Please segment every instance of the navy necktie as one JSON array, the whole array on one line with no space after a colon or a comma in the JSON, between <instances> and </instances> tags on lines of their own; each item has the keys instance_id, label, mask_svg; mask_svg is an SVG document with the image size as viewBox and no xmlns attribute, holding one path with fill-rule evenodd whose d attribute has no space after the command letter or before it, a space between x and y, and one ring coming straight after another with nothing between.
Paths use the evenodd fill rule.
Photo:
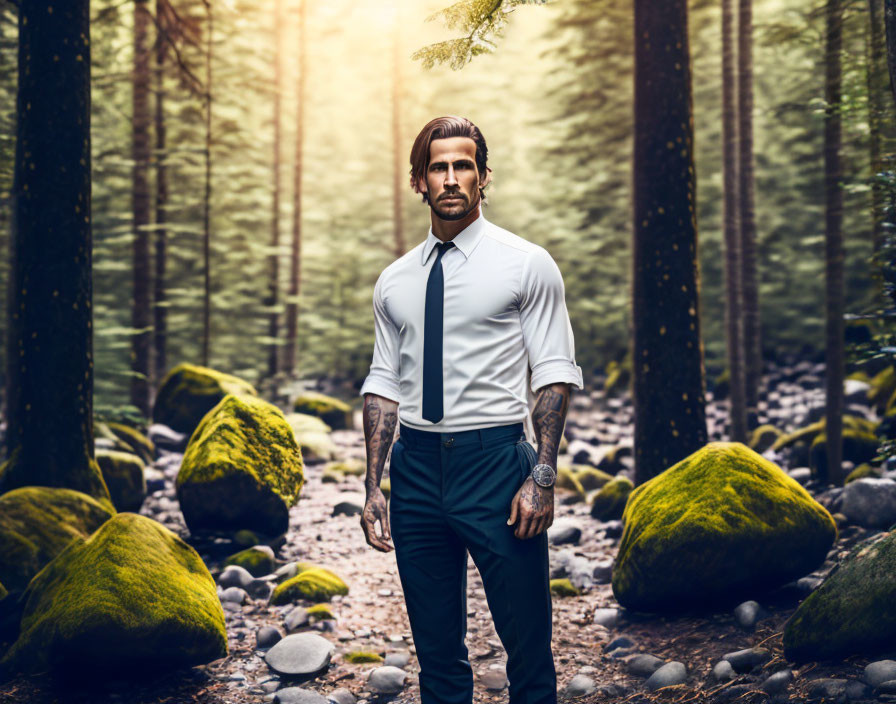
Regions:
<instances>
[{"instance_id":1,"label":"navy necktie","mask_svg":"<svg viewBox=\"0 0 896 704\"><path fill-rule=\"evenodd\" d=\"M425 305L422 410L422 418L435 423L443 418L443 326L444 278L441 260L444 253L455 244L451 241L436 245L438 254L430 272L427 283Z\"/></svg>"}]
</instances>

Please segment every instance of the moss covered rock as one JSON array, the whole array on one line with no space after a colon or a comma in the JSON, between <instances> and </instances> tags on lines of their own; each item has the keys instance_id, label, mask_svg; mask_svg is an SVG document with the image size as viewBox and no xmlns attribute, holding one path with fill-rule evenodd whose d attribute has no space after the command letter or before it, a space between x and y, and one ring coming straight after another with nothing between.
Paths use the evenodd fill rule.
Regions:
<instances>
[{"instance_id":1,"label":"moss covered rock","mask_svg":"<svg viewBox=\"0 0 896 704\"><path fill-rule=\"evenodd\" d=\"M366 463L356 459L342 461L329 464L326 469L337 472L343 475L354 476L364 476L366 473Z\"/></svg>"},{"instance_id":2,"label":"moss covered rock","mask_svg":"<svg viewBox=\"0 0 896 704\"><path fill-rule=\"evenodd\" d=\"M629 609L644 611L670 611L732 601L780 585L807 574L823 562L838 533L833 518L806 490L777 466L740 443L712 442L632 491L623 518L625 524L612 579L613 592L618 602Z\"/></svg>"},{"instance_id":3,"label":"moss covered rock","mask_svg":"<svg viewBox=\"0 0 896 704\"><path fill-rule=\"evenodd\" d=\"M583 489L587 492L600 488L613 479L613 475L595 468L585 465L574 465L571 467L575 477Z\"/></svg>"},{"instance_id":4,"label":"moss covered rock","mask_svg":"<svg viewBox=\"0 0 896 704\"><path fill-rule=\"evenodd\" d=\"M352 409L348 404L340 400L318 392L306 391L297 397L294 403L294 411L319 418L334 430L352 428Z\"/></svg>"},{"instance_id":5,"label":"moss covered rock","mask_svg":"<svg viewBox=\"0 0 896 704\"><path fill-rule=\"evenodd\" d=\"M785 626L783 636L784 653L788 659L798 662L814 661L832 658L841 659L852 655L865 654L871 655L891 649L896 637L896 611L892 607L896 594L896 532L884 533L856 546L837 569L813 592L800 605Z\"/></svg>"},{"instance_id":6,"label":"moss covered rock","mask_svg":"<svg viewBox=\"0 0 896 704\"><path fill-rule=\"evenodd\" d=\"M206 663L227 655L227 642L223 612L213 579L196 551L157 521L132 513L119 513L86 539L77 538L35 577L28 587L19 638L4 659L14 669L32 671L64 669L79 673L144 671L161 667L181 667Z\"/></svg>"},{"instance_id":7,"label":"moss covered rock","mask_svg":"<svg viewBox=\"0 0 896 704\"><path fill-rule=\"evenodd\" d=\"M591 516L602 521L617 520L621 518L630 494L635 485L625 476L614 477L614 478L597 491L592 500L590 512Z\"/></svg>"},{"instance_id":8,"label":"moss covered rock","mask_svg":"<svg viewBox=\"0 0 896 704\"><path fill-rule=\"evenodd\" d=\"M335 595L348 595L348 587L341 578L331 571L325 568L304 563L298 563L298 574L283 581L274 590L270 598L271 603L276 605L289 603L299 599L305 599L317 602L329 601Z\"/></svg>"},{"instance_id":9,"label":"moss covered rock","mask_svg":"<svg viewBox=\"0 0 896 704\"><path fill-rule=\"evenodd\" d=\"M33 576L55 557L75 538L85 538L113 516L113 512L88 495L68 489L44 487L23 487L0 495L0 580L10 592L24 591Z\"/></svg>"},{"instance_id":10,"label":"moss covered rock","mask_svg":"<svg viewBox=\"0 0 896 704\"><path fill-rule=\"evenodd\" d=\"M149 438L138 430L126 424L114 422L105 423L110 431L121 441L127 444L131 451L139 456L146 464L151 464L155 456L155 445Z\"/></svg>"},{"instance_id":11,"label":"moss covered rock","mask_svg":"<svg viewBox=\"0 0 896 704\"><path fill-rule=\"evenodd\" d=\"M842 434L842 460L852 462L855 466L875 458L879 442L877 436L872 433L844 427ZM826 433L822 432L815 437L810 447L810 466L815 476L825 480L829 477L826 441Z\"/></svg>"},{"instance_id":12,"label":"moss covered rock","mask_svg":"<svg viewBox=\"0 0 896 704\"><path fill-rule=\"evenodd\" d=\"M370 651L349 651L343 656L345 661L352 664L369 663L376 663L383 662L383 657L377 653Z\"/></svg>"},{"instance_id":13,"label":"moss covered rock","mask_svg":"<svg viewBox=\"0 0 896 704\"><path fill-rule=\"evenodd\" d=\"M257 577L265 576L274 572L276 565L275 557L270 547L266 546L253 546L232 555L225 560L225 565L237 565L247 570L252 576Z\"/></svg>"},{"instance_id":14,"label":"moss covered rock","mask_svg":"<svg viewBox=\"0 0 896 704\"><path fill-rule=\"evenodd\" d=\"M153 409L153 420L180 432L190 434L195 430L207 413L212 410L227 394L257 396L254 387L245 380L205 367L189 364L180 364L169 371L160 384Z\"/></svg>"},{"instance_id":15,"label":"moss covered rock","mask_svg":"<svg viewBox=\"0 0 896 704\"><path fill-rule=\"evenodd\" d=\"M318 418L302 413L289 413L285 418L292 428L297 442L301 449L304 461L324 461L333 460L337 455L337 449L330 436L331 428Z\"/></svg>"},{"instance_id":16,"label":"moss covered rock","mask_svg":"<svg viewBox=\"0 0 896 704\"><path fill-rule=\"evenodd\" d=\"M559 578L550 580L550 589L551 593L561 597L576 596L580 594L580 591L574 586L568 578Z\"/></svg>"},{"instance_id":17,"label":"moss covered rock","mask_svg":"<svg viewBox=\"0 0 896 704\"><path fill-rule=\"evenodd\" d=\"M328 603L319 603L312 606L307 607L306 613L312 623L325 620L337 620Z\"/></svg>"},{"instance_id":18,"label":"moss covered rock","mask_svg":"<svg viewBox=\"0 0 896 704\"><path fill-rule=\"evenodd\" d=\"M884 409L887 402L893 393L896 392L896 367L891 365L882 370L873 377L869 383L871 387L868 392L868 401L880 411Z\"/></svg>"},{"instance_id":19,"label":"moss covered rock","mask_svg":"<svg viewBox=\"0 0 896 704\"><path fill-rule=\"evenodd\" d=\"M138 512L145 499L147 491L144 472L145 466L141 458L132 453L109 450L96 450L96 459L102 473L113 503L118 511L125 511Z\"/></svg>"},{"instance_id":20,"label":"moss covered rock","mask_svg":"<svg viewBox=\"0 0 896 704\"><path fill-rule=\"evenodd\" d=\"M819 434L823 433L826 426L826 419L822 419L797 430L791 433L780 436L771 447L777 451L801 443L811 444ZM842 417L843 430L854 430L865 433L873 433L876 426L874 422L858 416L847 414Z\"/></svg>"},{"instance_id":21,"label":"moss covered rock","mask_svg":"<svg viewBox=\"0 0 896 704\"><path fill-rule=\"evenodd\" d=\"M859 479L868 477L877 478L882 477L882 471L866 463L858 466L844 479L844 485Z\"/></svg>"},{"instance_id":22,"label":"moss covered rock","mask_svg":"<svg viewBox=\"0 0 896 704\"><path fill-rule=\"evenodd\" d=\"M555 489L571 491L577 494L584 496L584 489L582 485L569 467L559 466L557 469L557 475L555 483Z\"/></svg>"},{"instance_id":23,"label":"moss covered rock","mask_svg":"<svg viewBox=\"0 0 896 704\"><path fill-rule=\"evenodd\" d=\"M288 510L298 499L304 480L303 459L292 430L279 409L263 400L255 397L228 395L204 418L193 434L185 452L176 482L176 491L186 523L191 530L206 528L227 530L245 528L271 535L282 535L288 528Z\"/></svg>"},{"instance_id":24,"label":"moss covered rock","mask_svg":"<svg viewBox=\"0 0 896 704\"><path fill-rule=\"evenodd\" d=\"M759 426L752 431L748 444L750 448L759 453L763 453L774 445L774 444L784 433L772 425L768 424L764 424Z\"/></svg>"}]
</instances>

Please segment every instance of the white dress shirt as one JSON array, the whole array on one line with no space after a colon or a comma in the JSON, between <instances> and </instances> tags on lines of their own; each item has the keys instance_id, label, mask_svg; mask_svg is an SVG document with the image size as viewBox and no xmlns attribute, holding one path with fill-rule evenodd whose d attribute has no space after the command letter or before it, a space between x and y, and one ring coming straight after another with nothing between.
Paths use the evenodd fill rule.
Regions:
<instances>
[{"instance_id":1,"label":"white dress shirt","mask_svg":"<svg viewBox=\"0 0 896 704\"><path fill-rule=\"evenodd\" d=\"M436 424L422 418L423 344L426 285L436 256L435 245L440 242L430 230L426 239L387 267L380 275L374 290L375 345L370 371L359 393L371 393L399 402L399 421L415 429L454 432L514 423L528 420L527 373L531 369L531 391L551 383L566 382L583 389L581 368L575 364L573 334L565 302L562 275L548 251L486 220L481 215L453 239L454 246L442 255L444 281L443 338L443 418Z\"/></svg>"}]
</instances>

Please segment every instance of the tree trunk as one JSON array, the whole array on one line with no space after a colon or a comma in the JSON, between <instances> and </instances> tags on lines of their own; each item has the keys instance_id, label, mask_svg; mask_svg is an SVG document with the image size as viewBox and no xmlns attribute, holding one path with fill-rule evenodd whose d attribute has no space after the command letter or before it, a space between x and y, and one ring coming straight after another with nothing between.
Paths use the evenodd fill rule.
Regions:
<instances>
[{"instance_id":1,"label":"tree trunk","mask_svg":"<svg viewBox=\"0 0 896 704\"><path fill-rule=\"evenodd\" d=\"M156 0L156 17L159 24L155 54L156 68L155 135L156 159L155 234L154 317L154 369L153 388L157 386L167 370L166 348L167 344L166 293L165 283L166 263L167 213L168 189L166 160L166 131L164 107L164 84L167 41L160 33L170 30L167 18L166 3L162 0Z\"/></svg>"},{"instance_id":2,"label":"tree trunk","mask_svg":"<svg viewBox=\"0 0 896 704\"><path fill-rule=\"evenodd\" d=\"M745 404L744 367L744 334L742 317L741 254L738 225L739 218L738 207L739 199L737 117L735 87L733 21L732 0L722 0L722 46L723 154L724 224L726 295L725 315L727 346L727 358L730 381L730 440L740 442L747 442L747 418Z\"/></svg>"},{"instance_id":3,"label":"tree trunk","mask_svg":"<svg viewBox=\"0 0 896 704\"><path fill-rule=\"evenodd\" d=\"M147 418L150 414L149 379L150 378L152 337L150 287L150 192L148 176L150 156L150 116L149 105L150 71L149 67L150 57L147 38L148 28L151 19L148 7L148 0L134 0L134 57L132 135L133 183L132 198L134 239L133 248L133 279L132 324L134 331L132 339L131 366L132 370L131 387L131 401Z\"/></svg>"},{"instance_id":4,"label":"tree trunk","mask_svg":"<svg viewBox=\"0 0 896 704\"><path fill-rule=\"evenodd\" d=\"M287 337L284 358L284 369L291 374L296 366L298 327L298 301L301 279L301 228L302 206L302 177L303 155L305 81L307 55L306 50L306 0L299 0L299 36L298 97L294 173L294 184L292 234L290 266L290 284L287 305Z\"/></svg>"},{"instance_id":5,"label":"tree trunk","mask_svg":"<svg viewBox=\"0 0 896 704\"><path fill-rule=\"evenodd\" d=\"M870 30L868 36L867 74L869 138L869 162L871 186L871 204L873 265L872 276L879 296L883 290L881 251L884 235L884 215L885 195L882 183L876 178L876 174L883 170L882 153L882 130L886 113L884 93L886 89L885 55L886 47L883 26L883 0L869 0Z\"/></svg>"},{"instance_id":6,"label":"tree trunk","mask_svg":"<svg viewBox=\"0 0 896 704\"><path fill-rule=\"evenodd\" d=\"M207 367L210 363L211 313L210 228L211 180L212 158L211 154L212 142L212 77L213 25L213 8L210 0L205 0L207 12L206 69L206 119L205 142L205 186L203 202L203 251L204 273L203 318L203 331L201 347L202 364Z\"/></svg>"},{"instance_id":7,"label":"tree trunk","mask_svg":"<svg viewBox=\"0 0 896 704\"><path fill-rule=\"evenodd\" d=\"M886 29L887 61L891 91L895 103L896 101L896 0L885 0L885 23Z\"/></svg>"},{"instance_id":8,"label":"tree trunk","mask_svg":"<svg viewBox=\"0 0 896 704\"><path fill-rule=\"evenodd\" d=\"M702 345L699 332L697 241L692 99L686 1L680 0L659 4L645 0L635 0L635 124L634 147L633 347L633 391L635 411L635 455L637 484L646 481L703 446L707 440L704 400Z\"/></svg>"},{"instance_id":9,"label":"tree trunk","mask_svg":"<svg viewBox=\"0 0 896 704\"><path fill-rule=\"evenodd\" d=\"M400 12L396 6L393 32L392 59L393 68L392 85L392 130L393 152L393 213L395 258L401 257L405 251L405 246L403 228L402 195L406 186L404 179L406 172L402 167L404 160L401 138L401 78L400 61L401 57L400 46Z\"/></svg>"},{"instance_id":10,"label":"tree trunk","mask_svg":"<svg viewBox=\"0 0 896 704\"><path fill-rule=\"evenodd\" d=\"M825 87L826 105L824 127L826 291L825 297L826 317L826 428L828 480L836 485L842 485L842 416L844 400L844 259L842 225L843 195L841 186L842 170L840 157L841 137L841 79L842 13L841 0L827 0L826 12Z\"/></svg>"},{"instance_id":11,"label":"tree trunk","mask_svg":"<svg viewBox=\"0 0 896 704\"><path fill-rule=\"evenodd\" d=\"M740 219L739 228L742 273L741 279L743 326L743 361L746 411L748 429L758 426L758 412L759 392L762 382L762 356L756 235L754 158L753 149L753 70L752 47L752 0L740 0L738 30L738 70L739 158L738 162L739 180L738 190Z\"/></svg>"},{"instance_id":12,"label":"tree trunk","mask_svg":"<svg viewBox=\"0 0 896 704\"><path fill-rule=\"evenodd\" d=\"M9 393L7 443L10 459L0 470L0 492L27 485L65 487L82 491L109 503L109 495L93 455L93 398L90 81L89 0L70 0L49 10L45 4L25 2L19 8L17 116L13 194L8 350L7 354Z\"/></svg>"},{"instance_id":13,"label":"tree trunk","mask_svg":"<svg viewBox=\"0 0 896 704\"><path fill-rule=\"evenodd\" d=\"M282 32L283 15L282 0L276 0L274 16L275 29L274 88L273 123L274 133L272 213L271 218L271 252L269 262L270 270L269 291L266 303L269 308L269 334L268 375L272 377L278 373L278 351L279 319L277 308L279 301L279 240L280 218L280 134L281 130L280 117L281 92L282 88L281 66L283 37Z\"/></svg>"}]
</instances>

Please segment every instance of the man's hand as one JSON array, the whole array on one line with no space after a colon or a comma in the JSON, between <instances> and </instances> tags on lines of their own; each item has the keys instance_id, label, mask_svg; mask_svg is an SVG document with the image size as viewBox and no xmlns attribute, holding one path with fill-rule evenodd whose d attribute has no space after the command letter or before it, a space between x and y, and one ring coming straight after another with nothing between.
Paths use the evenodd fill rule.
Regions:
<instances>
[{"instance_id":1,"label":"man's hand","mask_svg":"<svg viewBox=\"0 0 896 704\"><path fill-rule=\"evenodd\" d=\"M381 489L377 489L368 495L361 517L361 523L368 545L382 552L390 552L394 547L388 542L391 538L386 500ZM376 534L376 522L381 524L381 535Z\"/></svg>"},{"instance_id":2,"label":"man's hand","mask_svg":"<svg viewBox=\"0 0 896 704\"><path fill-rule=\"evenodd\" d=\"M393 441L397 420L398 402L373 394L365 394L363 412L365 439L367 455L367 471L365 479L366 501L361 516L361 524L368 544L383 553L391 551L389 523L386 501L380 486L386 458ZM381 525L381 535L377 535L375 525L379 521Z\"/></svg>"},{"instance_id":3,"label":"man's hand","mask_svg":"<svg viewBox=\"0 0 896 704\"><path fill-rule=\"evenodd\" d=\"M545 488L535 483L534 479L530 475L517 492L512 501L510 517L507 523L512 526L519 518L519 524L513 534L518 538L527 539L536 536L548 528L553 523L553 504L554 494L553 487Z\"/></svg>"}]
</instances>

